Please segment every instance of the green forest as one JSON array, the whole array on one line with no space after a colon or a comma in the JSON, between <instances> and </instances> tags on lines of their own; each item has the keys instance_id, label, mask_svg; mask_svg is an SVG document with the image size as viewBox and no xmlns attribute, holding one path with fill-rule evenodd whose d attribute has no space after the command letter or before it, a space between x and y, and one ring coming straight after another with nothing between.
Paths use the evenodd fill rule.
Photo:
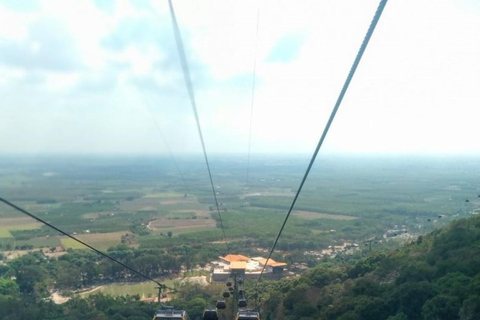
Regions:
<instances>
[{"instance_id":1,"label":"green forest","mask_svg":"<svg viewBox=\"0 0 480 320\"><path fill-rule=\"evenodd\" d=\"M346 260L341 257L324 261L297 278L274 281L262 281L258 286L253 282L245 282L247 295L256 298L263 319L318 319L361 320L366 319L407 320L472 320L480 317L480 217L475 216L470 218L457 220L444 227L422 236L401 248L380 252L367 253L362 257ZM97 272L125 276L125 270L109 270L114 266L91 262L96 259L88 253L73 251L59 258L48 258L37 252L9 262L0 267L0 318L9 320L26 319L36 320L45 319L150 319L157 305L139 301L139 296L111 297L99 294L83 298L76 297L59 306L45 299L47 289L52 286L67 287L77 284L68 283L68 274L75 270L78 276L86 281ZM186 309L192 319L199 319L204 308L214 305L221 292L221 285L213 284L206 287L195 285L184 285L171 303L176 307ZM147 265L148 257L144 252L135 257L129 249L118 248L110 252L127 262ZM159 259L151 259L164 263L155 267L156 272L170 273L180 262L166 255ZM221 319L230 319L230 313L228 309L221 314Z\"/></svg>"},{"instance_id":2,"label":"green forest","mask_svg":"<svg viewBox=\"0 0 480 320\"><path fill-rule=\"evenodd\" d=\"M403 248L381 253L377 253L361 259L354 263L321 265L311 270L298 279L265 285L262 295L265 302L262 308L265 319L320 319L365 320L370 319L409 320L422 319L429 320L480 319L480 218L474 217L453 222L448 226L423 236Z\"/></svg>"}]
</instances>

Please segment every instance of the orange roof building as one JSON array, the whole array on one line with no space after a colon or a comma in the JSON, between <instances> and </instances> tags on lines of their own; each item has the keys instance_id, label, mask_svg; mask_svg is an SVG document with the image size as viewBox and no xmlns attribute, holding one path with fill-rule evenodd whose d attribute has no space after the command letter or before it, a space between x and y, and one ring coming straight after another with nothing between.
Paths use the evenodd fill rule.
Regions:
<instances>
[{"instance_id":1,"label":"orange roof building","mask_svg":"<svg viewBox=\"0 0 480 320\"><path fill-rule=\"evenodd\" d=\"M234 261L230 263L230 269L233 270L245 270L247 267L247 262L243 261Z\"/></svg>"},{"instance_id":2,"label":"orange roof building","mask_svg":"<svg viewBox=\"0 0 480 320\"><path fill-rule=\"evenodd\" d=\"M238 254L229 254L225 256L219 256L219 260L212 262L212 281L225 281L233 275L239 275L247 279L257 279L262 271L264 270L263 275L264 277L274 279L279 279L283 277L284 273L284 268L288 265L283 262L278 262L272 259L268 260L262 257L256 257L252 258Z\"/></svg>"},{"instance_id":3,"label":"orange roof building","mask_svg":"<svg viewBox=\"0 0 480 320\"><path fill-rule=\"evenodd\" d=\"M287 264L282 262L276 262L275 260L271 259L268 260L268 263L266 258L252 258L255 260L259 262L259 264L263 266L267 262L267 266L276 267L283 267L287 266Z\"/></svg>"},{"instance_id":4,"label":"orange roof building","mask_svg":"<svg viewBox=\"0 0 480 320\"><path fill-rule=\"evenodd\" d=\"M250 261L250 258L242 255L229 254L224 257L220 256L219 257L220 259L226 261L230 263L236 261L242 261L246 262Z\"/></svg>"}]
</instances>

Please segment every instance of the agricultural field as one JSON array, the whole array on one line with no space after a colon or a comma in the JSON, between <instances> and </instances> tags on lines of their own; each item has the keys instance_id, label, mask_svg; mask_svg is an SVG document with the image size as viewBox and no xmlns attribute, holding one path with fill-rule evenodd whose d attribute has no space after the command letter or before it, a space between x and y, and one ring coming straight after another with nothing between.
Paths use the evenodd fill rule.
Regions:
<instances>
[{"instance_id":1,"label":"agricultural field","mask_svg":"<svg viewBox=\"0 0 480 320\"><path fill-rule=\"evenodd\" d=\"M212 170L221 215L217 213L202 158L183 158L179 163L183 170L185 185L169 158L113 158L109 157L77 158L61 157L10 161L4 160L0 172L0 187L4 197L60 228L103 250L123 244L133 248L162 247L208 243L222 243L223 234L219 227L223 223L227 238L255 241L257 246L268 248L278 230L290 205L304 169L302 165L305 159L298 157L252 158L248 185L245 184L245 164L234 159L217 157L212 159ZM321 247L336 241L349 240L361 241L374 236L382 236L386 230L402 226L417 234L423 233L480 209L479 169L474 159L397 158L385 156L381 157L325 157L314 167L287 225L282 241L294 241L299 244L308 242L312 246ZM0 247L4 250L61 246L65 249L81 249L82 246L33 220L1 204L0 209Z\"/></svg>"},{"instance_id":2,"label":"agricultural field","mask_svg":"<svg viewBox=\"0 0 480 320\"><path fill-rule=\"evenodd\" d=\"M154 232L159 233L165 233L170 231L176 234L181 234L191 232L209 230L216 228L216 221L211 218L206 218L198 219L195 215L193 219L191 216L180 215L174 218L171 217L152 220L147 227Z\"/></svg>"},{"instance_id":3,"label":"agricultural field","mask_svg":"<svg viewBox=\"0 0 480 320\"><path fill-rule=\"evenodd\" d=\"M11 217L7 218L0 218L0 238L11 238L13 237L11 233L12 231L27 230L33 230L41 228L42 224L29 217Z\"/></svg>"},{"instance_id":4,"label":"agricultural field","mask_svg":"<svg viewBox=\"0 0 480 320\"><path fill-rule=\"evenodd\" d=\"M101 293L113 296L130 295L138 295L142 298L151 298L157 296L158 292L154 283L147 281L149 282L127 283L113 284L107 285L103 285L83 293L79 293L79 296L85 297L94 294ZM174 284L174 280L162 280L162 283L172 288Z\"/></svg>"},{"instance_id":5,"label":"agricultural field","mask_svg":"<svg viewBox=\"0 0 480 320\"><path fill-rule=\"evenodd\" d=\"M121 243L122 236L133 235L127 231L119 231L119 232L88 234L77 235L77 238L84 242L101 250L106 250L111 247L113 247ZM88 249L88 248L72 239L65 237L60 238L61 245L65 250L70 248L75 249Z\"/></svg>"},{"instance_id":6,"label":"agricultural field","mask_svg":"<svg viewBox=\"0 0 480 320\"><path fill-rule=\"evenodd\" d=\"M302 219L311 220L321 219L321 218L325 219L342 220L354 220L359 218L357 217L339 214L331 214L323 213L308 211L295 211L294 210L293 215Z\"/></svg>"}]
</instances>

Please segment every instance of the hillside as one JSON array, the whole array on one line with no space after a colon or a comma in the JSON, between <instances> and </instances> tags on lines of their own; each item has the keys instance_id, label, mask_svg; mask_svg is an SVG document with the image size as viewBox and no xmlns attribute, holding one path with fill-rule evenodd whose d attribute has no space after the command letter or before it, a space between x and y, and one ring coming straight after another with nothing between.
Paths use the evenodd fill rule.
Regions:
<instances>
[{"instance_id":1,"label":"hillside","mask_svg":"<svg viewBox=\"0 0 480 320\"><path fill-rule=\"evenodd\" d=\"M264 302L263 311L264 319L320 319L359 320L363 319L414 320L424 319L429 320L480 319L480 216L456 221L423 237L404 247L387 253L378 253L362 259L353 264L346 264L316 267L296 280L277 283L270 283L262 294Z\"/></svg>"},{"instance_id":2,"label":"hillside","mask_svg":"<svg viewBox=\"0 0 480 320\"><path fill-rule=\"evenodd\" d=\"M444 227L418 239L402 248L383 253L375 253L356 261L331 260L311 269L300 277L273 282L263 282L260 287L259 298L263 319L295 319L360 320L364 319L411 320L452 320L456 319L467 320L480 319L480 217L475 216L468 219L457 220ZM45 281L37 283L39 268L28 267L29 273L24 273L27 267L22 267L22 262L39 257L32 255L13 261L7 266L0 266L0 319L92 319L148 319L154 311L155 305L138 301L138 297L116 298L96 294L85 299L75 298L62 305L56 305L44 299L40 293ZM194 285L184 287L178 298L172 302L176 307L185 308L192 319L199 319L203 308L215 303L222 286L215 284L204 288ZM247 283L247 292L251 297L254 283ZM45 270L54 267L55 263L49 263ZM228 319L228 314L222 314L221 319Z\"/></svg>"}]
</instances>

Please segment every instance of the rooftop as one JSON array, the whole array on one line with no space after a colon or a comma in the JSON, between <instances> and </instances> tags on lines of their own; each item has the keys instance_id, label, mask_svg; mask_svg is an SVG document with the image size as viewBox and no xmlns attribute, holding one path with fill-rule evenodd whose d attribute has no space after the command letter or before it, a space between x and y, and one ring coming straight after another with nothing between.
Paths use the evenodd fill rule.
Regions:
<instances>
[{"instance_id":1,"label":"rooftop","mask_svg":"<svg viewBox=\"0 0 480 320\"><path fill-rule=\"evenodd\" d=\"M230 264L230 269L246 269L247 267L247 262L245 261L232 261Z\"/></svg>"},{"instance_id":2,"label":"rooftop","mask_svg":"<svg viewBox=\"0 0 480 320\"><path fill-rule=\"evenodd\" d=\"M254 272L262 270L266 262L268 267L285 267L288 265L283 262L278 262L272 259L268 260L262 257L256 257L250 258L243 255L229 254L224 257L219 256L220 261L216 263L215 268L215 272L228 272L233 269L244 269L248 272Z\"/></svg>"},{"instance_id":3,"label":"rooftop","mask_svg":"<svg viewBox=\"0 0 480 320\"><path fill-rule=\"evenodd\" d=\"M262 266L265 265L266 262L267 264L267 266L276 267L287 266L287 264L282 262L276 262L275 260L271 259L270 258L267 263L267 260L267 259L259 257L257 258L253 258L253 260L255 260L259 262Z\"/></svg>"},{"instance_id":4,"label":"rooftop","mask_svg":"<svg viewBox=\"0 0 480 320\"><path fill-rule=\"evenodd\" d=\"M220 259L228 262L239 261L243 261L247 262L251 259L250 258L242 255L229 254L224 257L220 256L219 257Z\"/></svg>"}]
</instances>

